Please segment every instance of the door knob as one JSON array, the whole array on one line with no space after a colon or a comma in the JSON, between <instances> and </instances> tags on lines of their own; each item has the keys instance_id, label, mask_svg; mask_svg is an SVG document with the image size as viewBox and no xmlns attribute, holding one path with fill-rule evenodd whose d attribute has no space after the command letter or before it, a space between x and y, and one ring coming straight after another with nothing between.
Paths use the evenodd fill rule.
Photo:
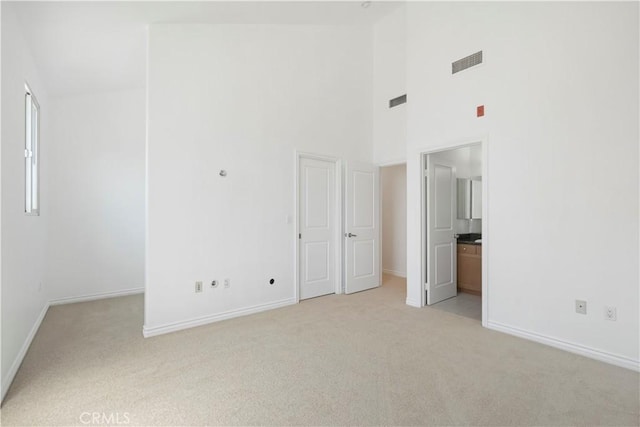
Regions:
<instances>
[{"instance_id":1,"label":"door knob","mask_svg":"<svg viewBox=\"0 0 640 427\"><path fill-rule=\"evenodd\" d=\"M350 233L346 234L347 237L357 237L357 235Z\"/></svg>"}]
</instances>

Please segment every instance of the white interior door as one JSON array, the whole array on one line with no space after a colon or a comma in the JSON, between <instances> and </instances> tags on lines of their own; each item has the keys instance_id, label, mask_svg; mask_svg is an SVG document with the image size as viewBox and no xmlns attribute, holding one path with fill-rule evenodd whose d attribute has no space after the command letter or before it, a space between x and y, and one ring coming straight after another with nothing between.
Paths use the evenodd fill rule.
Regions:
<instances>
[{"instance_id":1,"label":"white interior door","mask_svg":"<svg viewBox=\"0 0 640 427\"><path fill-rule=\"evenodd\" d=\"M437 157L437 155L427 155L427 181L427 286L427 304L431 305L457 295L457 270L456 263L457 259L455 235L454 229L456 209L456 173L454 165Z\"/></svg>"},{"instance_id":2,"label":"white interior door","mask_svg":"<svg viewBox=\"0 0 640 427\"><path fill-rule=\"evenodd\" d=\"M380 225L379 202L379 168L369 164L347 163L345 170L345 293L349 294L377 287L380 285Z\"/></svg>"},{"instance_id":3,"label":"white interior door","mask_svg":"<svg viewBox=\"0 0 640 427\"><path fill-rule=\"evenodd\" d=\"M301 158L299 166L299 254L299 280L300 300L335 293L335 236L336 218L335 211L336 207L335 192L335 163L315 159Z\"/></svg>"}]
</instances>

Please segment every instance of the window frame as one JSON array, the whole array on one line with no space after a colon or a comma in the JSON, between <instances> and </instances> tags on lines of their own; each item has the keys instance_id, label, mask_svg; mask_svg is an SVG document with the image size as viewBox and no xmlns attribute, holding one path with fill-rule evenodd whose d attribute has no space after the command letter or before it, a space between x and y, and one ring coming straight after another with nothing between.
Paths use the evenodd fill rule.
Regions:
<instances>
[{"instance_id":1,"label":"window frame","mask_svg":"<svg viewBox=\"0 0 640 427\"><path fill-rule=\"evenodd\" d=\"M35 216L40 216L40 118L40 106L35 95L26 82L25 84L25 129L24 148L25 164L24 187L25 203L24 207L26 215Z\"/></svg>"}]
</instances>

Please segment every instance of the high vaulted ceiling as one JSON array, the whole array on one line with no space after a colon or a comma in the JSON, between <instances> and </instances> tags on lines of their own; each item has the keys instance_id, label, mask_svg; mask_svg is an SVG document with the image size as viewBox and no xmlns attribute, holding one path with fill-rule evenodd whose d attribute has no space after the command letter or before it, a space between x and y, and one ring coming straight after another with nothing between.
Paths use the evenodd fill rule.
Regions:
<instances>
[{"instance_id":1,"label":"high vaulted ceiling","mask_svg":"<svg viewBox=\"0 0 640 427\"><path fill-rule=\"evenodd\" d=\"M214 1L206 2L176 1L104 2L82 1L7 2L2 1L3 12L10 8L16 14L50 96L62 96L100 91L142 88L145 82L146 26L153 23L267 24L350 25L370 25L399 6L399 2L373 2L366 7L362 7L362 2L326 2L308 1L286 2L220 2Z\"/></svg>"}]
</instances>

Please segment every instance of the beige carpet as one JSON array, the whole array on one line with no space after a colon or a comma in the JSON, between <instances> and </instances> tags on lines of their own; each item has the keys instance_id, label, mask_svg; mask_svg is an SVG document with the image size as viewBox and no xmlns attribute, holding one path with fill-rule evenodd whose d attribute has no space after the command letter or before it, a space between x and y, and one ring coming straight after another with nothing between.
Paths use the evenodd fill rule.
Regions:
<instances>
[{"instance_id":1,"label":"beige carpet","mask_svg":"<svg viewBox=\"0 0 640 427\"><path fill-rule=\"evenodd\" d=\"M404 280L387 277L383 287L349 296L329 296L310 300L290 307L148 339L142 339L143 297L137 296L51 307L2 406L2 425L96 425L92 417L95 412L100 423L140 425L568 425L639 425L639 374L482 328L479 322L439 310L410 308L404 304Z\"/></svg>"}]
</instances>

